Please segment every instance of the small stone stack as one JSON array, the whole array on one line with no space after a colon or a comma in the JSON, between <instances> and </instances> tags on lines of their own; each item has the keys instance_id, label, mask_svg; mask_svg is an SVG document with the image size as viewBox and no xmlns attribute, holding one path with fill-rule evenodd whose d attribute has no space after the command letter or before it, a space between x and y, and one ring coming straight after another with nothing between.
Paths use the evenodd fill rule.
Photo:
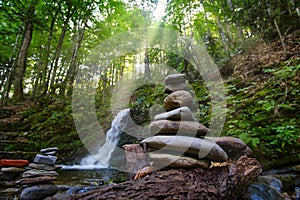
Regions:
<instances>
[{"instance_id":1,"label":"small stone stack","mask_svg":"<svg viewBox=\"0 0 300 200\"><path fill-rule=\"evenodd\" d=\"M16 184L15 182L26 169L27 165L28 167L29 162L28 160L12 159L1 159L0 162L0 187L6 189L1 190L0 193L0 199L12 199L18 195L20 191L20 189L16 187L15 188Z\"/></svg>"},{"instance_id":2,"label":"small stone stack","mask_svg":"<svg viewBox=\"0 0 300 200\"><path fill-rule=\"evenodd\" d=\"M56 180L58 175L59 174L55 171L61 168L61 166L56 164L57 156L56 156L58 149L57 147L52 147L50 148L41 149L39 154L36 155L34 161L28 165L29 169L22 174L22 178L15 182L17 183L15 184L22 185L25 187L22 191L20 197L21 200L44 199L44 198L52 196L57 193L58 189L56 185L51 182Z\"/></svg>"},{"instance_id":3,"label":"small stone stack","mask_svg":"<svg viewBox=\"0 0 300 200\"><path fill-rule=\"evenodd\" d=\"M166 86L164 91L169 95L164 100L164 105L166 112L156 115L153 122L149 126L149 131L153 136L145 139L140 143L144 143L148 149L151 149L157 151L154 153L149 152L150 161L153 161L153 165L158 168L166 166L173 168L195 168L197 167L206 168L210 167L211 163L210 161L219 162L227 161L228 157L233 158L239 157L250 151L246 144L244 144L240 139L229 137L204 137L210 130L202 124L198 122L192 112L197 110L197 107L193 100L192 96L187 90L185 74L174 74L166 77L165 82ZM185 156L180 156L183 152Z\"/></svg>"}]
</instances>

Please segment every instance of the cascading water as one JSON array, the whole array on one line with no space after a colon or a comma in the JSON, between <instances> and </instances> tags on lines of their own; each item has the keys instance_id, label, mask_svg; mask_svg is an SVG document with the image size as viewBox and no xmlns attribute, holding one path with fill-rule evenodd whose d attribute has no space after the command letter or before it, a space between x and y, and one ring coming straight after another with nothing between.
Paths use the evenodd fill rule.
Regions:
<instances>
[{"instance_id":1,"label":"cascading water","mask_svg":"<svg viewBox=\"0 0 300 200\"><path fill-rule=\"evenodd\" d=\"M99 148L95 154L91 155L91 154L87 156L82 159L80 165L68 166L63 166L64 169L87 169L104 168L108 168L109 166L109 162L111 155L111 154L114 150L120 138L120 134L127 128L131 121L130 114L130 110L129 108L127 109L121 110L116 116L112 122L111 127L106 134L106 139L104 144Z\"/></svg>"},{"instance_id":2,"label":"cascading water","mask_svg":"<svg viewBox=\"0 0 300 200\"><path fill-rule=\"evenodd\" d=\"M130 116L130 109L124 109L126 110L121 110L114 119L111 124L111 127L106 134L106 140L103 146L100 147L95 155L89 155L81 160L81 165L101 165L105 167L109 167L109 161L112 153L118 142L120 137L119 138L120 135L126 127L128 123L128 120Z\"/></svg>"}]
</instances>

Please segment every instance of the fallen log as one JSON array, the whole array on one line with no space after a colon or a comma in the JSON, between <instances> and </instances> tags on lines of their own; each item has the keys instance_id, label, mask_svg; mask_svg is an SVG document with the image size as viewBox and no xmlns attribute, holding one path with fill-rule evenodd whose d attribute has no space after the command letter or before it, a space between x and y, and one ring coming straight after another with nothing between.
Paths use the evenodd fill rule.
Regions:
<instances>
[{"instance_id":1,"label":"fallen log","mask_svg":"<svg viewBox=\"0 0 300 200\"><path fill-rule=\"evenodd\" d=\"M132 180L117 184L100 188L92 191L87 192L82 194L69 196L67 199L72 200L79 200L122 199L203 199L221 199L219 200L247 199L247 188L257 177L261 172L262 169L260 164L256 159L243 156L237 160L218 166L214 165L208 169L203 169L199 168L187 170L181 169L173 169L157 171L153 172L147 176L136 180Z\"/></svg>"}]
</instances>

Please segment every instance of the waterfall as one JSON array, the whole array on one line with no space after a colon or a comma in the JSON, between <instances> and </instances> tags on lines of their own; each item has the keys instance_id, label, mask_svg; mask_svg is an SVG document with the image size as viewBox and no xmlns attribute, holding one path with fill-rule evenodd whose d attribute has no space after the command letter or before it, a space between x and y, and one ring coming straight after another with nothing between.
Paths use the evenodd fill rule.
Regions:
<instances>
[{"instance_id":1,"label":"waterfall","mask_svg":"<svg viewBox=\"0 0 300 200\"><path fill-rule=\"evenodd\" d=\"M85 168L105 168L109 167L109 162L111 155L111 154L114 150L119 140L120 136L120 135L125 129L130 121L130 109L124 109L119 112L114 119L111 124L111 127L106 134L106 139L104 145L103 145L99 148L95 154L86 156L82 159L80 164L82 167L85 166Z\"/></svg>"}]
</instances>

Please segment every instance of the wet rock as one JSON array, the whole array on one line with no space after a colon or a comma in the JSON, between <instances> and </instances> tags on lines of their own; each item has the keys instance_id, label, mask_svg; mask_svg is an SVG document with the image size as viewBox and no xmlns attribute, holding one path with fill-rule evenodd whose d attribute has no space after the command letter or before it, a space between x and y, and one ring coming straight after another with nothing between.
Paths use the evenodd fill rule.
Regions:
<instances>
[{"instance_id":1,"label":"wet rock","mask_svg":"<svg viewBox=\"0 0 300 200\"><path fill-rule=\"evenodd\" d=\"M172 74L170 75L169 75L164 79L165 85L183 83L183 84L186 83L186 79L184 74Z\"/></svg>"},{"instance_id":2,"label":"wet rock","mask_svg":"<svg viewBox=\"0 0 300 200\"><path fill-rule=\"evenodd\" d=\"M149 153L150 162L153 161L153 166L159 169L167 166L171 168L181 168L185 169L196 168L201 168L206 169L210 167L210 161L206 160L198 160L194 158L188 157L179 156L168 154L163 154Z\"/></svg>"},{"instance_id":3,"label":"wet rock","mask_svg":"<svg viewBox=\"0 0 300 200\"><path fill-rule=\"evenodd\" d=\"M52 165L42 164L34 163L30 163L29 166L30 168L42 170L53 171L54 169L54 171L62 168L62 166L60 165Z\"/></svg>"},{"instance_id":4,"label":"wet rock","mask_svg":"<svg viewBox=\"0 0 300 200\"><path fill-rule=\"evenodd\" d=\"M19 175L12 173L8 173L0 172L0 180L7 181L13 180Z\"/></svg>"},{"instance_id":5,"label":"wet rock","mask_svg":"<svg viewBox=\"0 0 300 200\"><path fill-rule=\"evenodd\" d=\"M264 183L255 182L251 184L248 189L248 198L251 200L284 200L284 198L277 190L270 186Z\"/></svg>"},{"instance_id":6,"label":"wet rock","mask_svg":"<svg viewBox=\"0 0 300 200\"><path fill-rule=\"evenodd\" d=\"M52 147L48 148L45 148L40 150L41 153L53 152L57 152L58 151L58 147Z\"/></svg>"},{"instance_id":7,"label":"wet rock","mask_svg":"<svg viewBox=\"0 0 300 200\"><path fill-rule=\"evenodd\" d=\"M37 154L34 160L34 163L45 164L54 165L56 162L57 158L56 156L46 155Z\"/></svg>"},{"instance_id":8,"label":"wet rock","mask_svg":"<svg viewBox=\"0 0 300 200\"><path fill-rule=\"evenodd\" d=\"M58 176L58 173L55 171L51 171L41 170L34 169L27 171L22 174L22 177L25 178L29 177L44 176Z\"/></svg>"},{"instance_id":9,"label":"wet rock","mask_svg":"<svg viewBox=\"0 0 300 200\"><path fill-rule=\"evenodd\" d=\"M204 137L207 139L215 142L227 153L228 157L233 158L238 158L242 156L243 155L247 155L251 153L252 152L250 148L241 140L237 138L231 137Z\"/></svg>"},{"instance_id":10,"label":"wet rock","mask_svg":"<svg viewBox=\"0 0 300 200\"><path fill-rule=\"evenodd\" d=\"M0 167L23 167L28 166L29 162L28 160L14 159L1 159L0 162Z\"/></svg>"},{"instance_id":11,"label":"wet rock","mask_svg":"<svg viewBox=\"0 0 300 200\"><path fill-rule=\"evenodd\" d=\"M170 84L165 87L164 92L168 94L172 94L170 93L177 91L182 90L186 91L187 89L187 88L186 84L180 83L176 84Z\"/></svg>"},{"instance_id":12,"label":"wet rock","mask_svg":"<svg viewBox=\"0 0 300 200\"><path fill-rule=\"evenodd\" d=\"M47 197L48 197L52 196L56 194L58 190L57 186L53 184L42 184L38 185L27 187L22 191L20 196L20 200L41 200Z\"/></svg>"},{"instance_id":13,"label":"wet rock","mask_svg":"<svg viewBox=\"0 0 300 200\"><path fill-rule=\"evenodd\" d=\"M12 173L19 174L24 172L25 170L26 172L26 169L17 167L6 167L4 168L3 169L2 167L1 172L8 173Z\"/></svg>"},{"instance_id":14,"label":"wet rock","mask_svg":"<svg viewBox=\"0 0 300 200\"><path fill-rule=\"evenodd\" d=\"M75 186L77 187L73 187L69 189L68 189L66 193L70 195L71 194L80 194L84 193L88 191L94 190L100 187L98 186L87 187L83 187Z\"/></svg>"},{"instance_id":15,"label":"wet rock","mask_svg":"<svg viewBox=\"0 0 300 200\"><path fill-rule=\"evenodd\" d=\"M21 185L28 185L40 183L50 182L55 180L58 178L54 176L39 176L39 177L23 178L17 181L16 180L16 184Z\"/></svg>"},{"instance_id":16,"label":"wet rock","mask_svg":"<svg viewBox=\"0 0 300 200\"><path fill-rule=\"evenodd\" d=\"M160 152L155 152L158 153L166 152L176 154L180 154L184 153L185 155L193 157L199 159L205 159L218 162L226 161L228 157L222 148L215 143L209 140L183 136L155 136L144 139L141 143L146 143L147 148L150 148L158 150L158 148Z\"/></svg>"},{"instance_id":17,"label":"wet rock","mask_svg":"<svg viewBox=\"0 0 300 200\"><path fill-rule=\"evenodd\" d=\"M206 133L210 130L207 128L202 124L198 122L186 121L180 121L162 120L158 120L160 121L155 121L150 124L149 126L149 130L152 135L179 135L194 136L198 136L198 137L206 135Z\"/></svg>"},{"instance_id":18,"label":"wet rock","mask_svg":"<svg viewBox=\"0 0 300 200\"><path fill-rule=\"evenodd\" d=\"M185 121L197 121L197 120L194 116L190 109L187 107L182 107L171 111L162 113L157 115L154 117L154 121L163 120L171 120L180 121L178 120Z\"/></svg>"},{"instance_id":19,"label":"wet rock","mask_svg":"<svg viewBox=\"0 0 300 200\"><path fill-rule=\"evenodd\" d=\"M191 111L195 111L197 109L195 103L193 102L193 98L189 92L180 90L182 91L177 91L172 93L165 98L164 101L165 110L168 111L174 110L174 109L186 106L190 108Z\"/></svg>"},{"instance_id":20,"label":"wet rock","mask_svg":"<svg viewBox=\"0 0 300 200\"><path fill-rule=\"evenodd\" d=\"M1 190L0 193L0 199L15 199L15 197L17 197L20 192L20 189L16 188L6 188L8 189Z\"/></svg>"},{"instance_id":21,"label":"wet rock","mask_svg":"<svg viewBox=\"0 0 300 200\"><path fill-rule=\"evenodd\" d=\"M271 186L279 192L281 192L283 186L281 180L272 176L259 176L258 178L258 182L264 183L269 185Z\"/></svg>"}]
</instances>

